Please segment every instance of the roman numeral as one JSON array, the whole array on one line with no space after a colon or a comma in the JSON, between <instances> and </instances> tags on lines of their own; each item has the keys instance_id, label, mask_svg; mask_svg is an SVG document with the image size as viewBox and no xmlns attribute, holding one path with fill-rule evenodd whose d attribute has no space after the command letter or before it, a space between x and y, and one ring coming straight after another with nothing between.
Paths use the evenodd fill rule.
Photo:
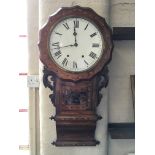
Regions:
<instances>
[{"instance_id":1,"label":"roman numeral","mask_svg":"<svg viewBox=\"0 0 155 155\"><path fill-rule=\"evenodd\" d=\"M66 23L62 25L68 30L69 28L68 24Z\"/></svg>"},{"instance_id":2,"label":"roman numeral","mask_svg":"<svg viewBox=\"0 0 155 155\"><path fill-rule=\"evenodd\" d=\"M99 44L98 43L94 43L93 42L92 47L99 47Z\"/></svg>"},{"instance_id":3,"label":"roman numeral","mask_svg":"<svg viewBox=\"0 0 155 155\"><path fill-rule=\"evenodd\" d=\"M53 49L58 49L59 47L59 42L55 42L57 43L53 43L52 46L57 47Z\"/></svg>"},{"instance_id":4,"label":"roman numeral","mask_svg":"<svg viewBox=\"0 0 155 155\"><path fill-rule=\"evenodd\" d=\"M87 24L84 30L86 30L89 24Z\"/></svg>"},{"instance_id":5,"label":"roman numeral","mask_svg":"<svg viewBox=\"0 0 155 155\"><path fill-rule=\"evenodd\" d=\"M68 62L67 58L65 58L62 62L63 67L64 66L67 66Z\"/></svg>"},{"instance_id":6,"label":"roman numeral","mask_svg":"<svg viewBox=\"0 0 155 155\"><path fill-rule=\"evenodd\" d=\"M95 36L96 35L98 34L96 32L90 35L91 38Z\"/></svg>"},{"instance_id":7,"label":"roman numeral","mask_svg":"<svg viewBox=\"0 0 155 155\"><path fill-rule=\"evenodd\" d=\"M73 68L77 68L77 62L73 61Z\"/></svg>"},{"instance_id":8,"label":"roman numeral","mask_svg":"<svg viewBox=\"0 0 155 155\"><path fill-rule=\"evenodd\" d=\"M61 51L56 51L58 52L54 53L54 55L59 57L61 55Z\"/></svg>"},{"instance_id":9,"label":"roman numeral","mask_svg":"<svg viewBox=\"0 0 155 155\"><path fill-rule=\"evenodd\" d=\"M97 58L97 55L93 52L92 51L89 55L90 57L94 59Z\"/></svg>"},{"instance_id":10,"label":"roman numeral","mask_svg":"<svg viewBox=\"0 0 155 155\"><path fill-rule=\"evenodd\" d=\"M55 32L57 35L63 35L61 33Z\"/></svg>"},{"instance_id":11,"label":"roman numeral","mask_svg":"<svg viewBox=\"0 0 155 155\"><path fill-rule=\"evenodd\" d=\"M75 28L79 28L79 22L76 18L76 21L74 21L74 26Z\"/></svg>"},{"instance_id":12,"label":"roman numeral","mask_svg":"<svg viewBox=\"0 0 155 155\"><path fill-rule=\"evenodd\" d=\"M87 61L85 60L84 59L85 64L89 65Z\"/></svg>"}]
</instances>

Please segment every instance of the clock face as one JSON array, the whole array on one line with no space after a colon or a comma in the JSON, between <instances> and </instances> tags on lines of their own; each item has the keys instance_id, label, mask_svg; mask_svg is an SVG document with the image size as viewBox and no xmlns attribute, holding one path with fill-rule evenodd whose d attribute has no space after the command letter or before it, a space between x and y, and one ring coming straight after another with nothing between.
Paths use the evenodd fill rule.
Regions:
<instances>
[{"instance_id":1,"label":"clock face","mask_svg":"<svg viewBox=\"0 0 155 155\"><path fill-rule=\"evenodd\" d=\"M98 62L102 55L104 46L104 42L101 34L97 27L96 28L95 24L83 18L75 18L71 17L73 18L68 18L61 21L55 26L50 35L49 46L49 48L50 56L59 67L67 71L74 72L80 72L88 70L92 68Z\"/></svg>"}]
</instances>

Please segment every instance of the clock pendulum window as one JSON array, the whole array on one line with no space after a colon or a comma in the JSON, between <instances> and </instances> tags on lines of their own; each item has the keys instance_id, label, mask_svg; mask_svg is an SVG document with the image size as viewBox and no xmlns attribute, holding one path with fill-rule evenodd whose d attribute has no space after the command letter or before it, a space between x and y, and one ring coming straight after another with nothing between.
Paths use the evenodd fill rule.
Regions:
<instances>
[{"instance_id":1,"label":"clock pendulum window","mask_svg":"<svg viewBox=\"0 0 155 155\"><path fill-rule=\"evenodd\" d=\"M44 71L43 81L44 85L52 90L52 94L49 96L56 109L56 115L49 118L56 121L57 139L53 144L57 146L94 146L100 143L95 138L96 122L102 118L102 117L96 114L96 109L102 97L100 90L108 85L108 70L107 65L110 61L113 47L111 36L111 31L106 22L105 19L98 15L91 9L78 6L72 7L65 7L61 9L53 15L49 17L47 24L40 30L40 39L38 44L40 51L40 59L44 65Z\"/></svg>"}]
</instances>

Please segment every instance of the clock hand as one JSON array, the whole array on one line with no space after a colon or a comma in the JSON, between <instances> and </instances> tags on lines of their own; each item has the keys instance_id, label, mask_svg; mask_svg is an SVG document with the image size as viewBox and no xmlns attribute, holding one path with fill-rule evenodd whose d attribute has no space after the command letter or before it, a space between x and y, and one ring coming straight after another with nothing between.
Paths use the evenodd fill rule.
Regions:
<instances>
[{"instance_id":1,"label":"clock hand","mask_svg":"<svg viewBox=\"0 0 155 155\"><path fill-rule=\"evenodd\" d=\"M77 47L78 46L76 37L77 35L76 29L75 26L76 25L74 21L74 33L73 34L75 38L75 42L74 46Z\"/></svg>"},{"instance_id":2,"label":"clock hand","mask_svg":"<svg viewBox=\"0 0 155 155\"><path fill-rule=\"evenodd\" d=\"M57 47L52 49L58 49L67 47L71 47L76 46L71 44L69 45L59 47L61 46L59 46Z\"/></svg>"},{"instance_id":3,"label":"clock hand","mask_svg":"<svg viewBox=\"0 0 155 155\"><path fill-rule=\"evenodd\" d=\"M73 47L75 45L70 44L72 45L61 46L60 48L69 47Z\"/></svg>"}]
</instances>

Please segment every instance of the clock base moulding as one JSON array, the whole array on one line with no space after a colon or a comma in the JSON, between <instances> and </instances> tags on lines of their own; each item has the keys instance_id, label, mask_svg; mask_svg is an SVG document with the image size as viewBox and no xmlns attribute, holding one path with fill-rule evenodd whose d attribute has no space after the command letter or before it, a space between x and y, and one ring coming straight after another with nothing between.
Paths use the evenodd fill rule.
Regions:
<instances>
[{"instance_id":1,"label":"clock base moulding","mask_svg":"<svg viewBox=\"0 0 155 155\"><path fill-rule=\"evenodd\" d=\"M53 105L56 107L56 115L49 118L56 121L57 139L57 140L51 144L58 146L94 146L100 143L98 142L100 141L95 140L95 134L96 124L98 120L102 119L102 116L96 114L96 109L99 104L101 100L102 96L100 92L102 88L107 86L108 80L108 69L106 66L99 75L89 80L83 81L73 82L60 79L51 71L49 71L45 66L43 72L44 73L43 80L44 86L50 88L52 92L49 96Z\"/></svg>"}]
</instances>

